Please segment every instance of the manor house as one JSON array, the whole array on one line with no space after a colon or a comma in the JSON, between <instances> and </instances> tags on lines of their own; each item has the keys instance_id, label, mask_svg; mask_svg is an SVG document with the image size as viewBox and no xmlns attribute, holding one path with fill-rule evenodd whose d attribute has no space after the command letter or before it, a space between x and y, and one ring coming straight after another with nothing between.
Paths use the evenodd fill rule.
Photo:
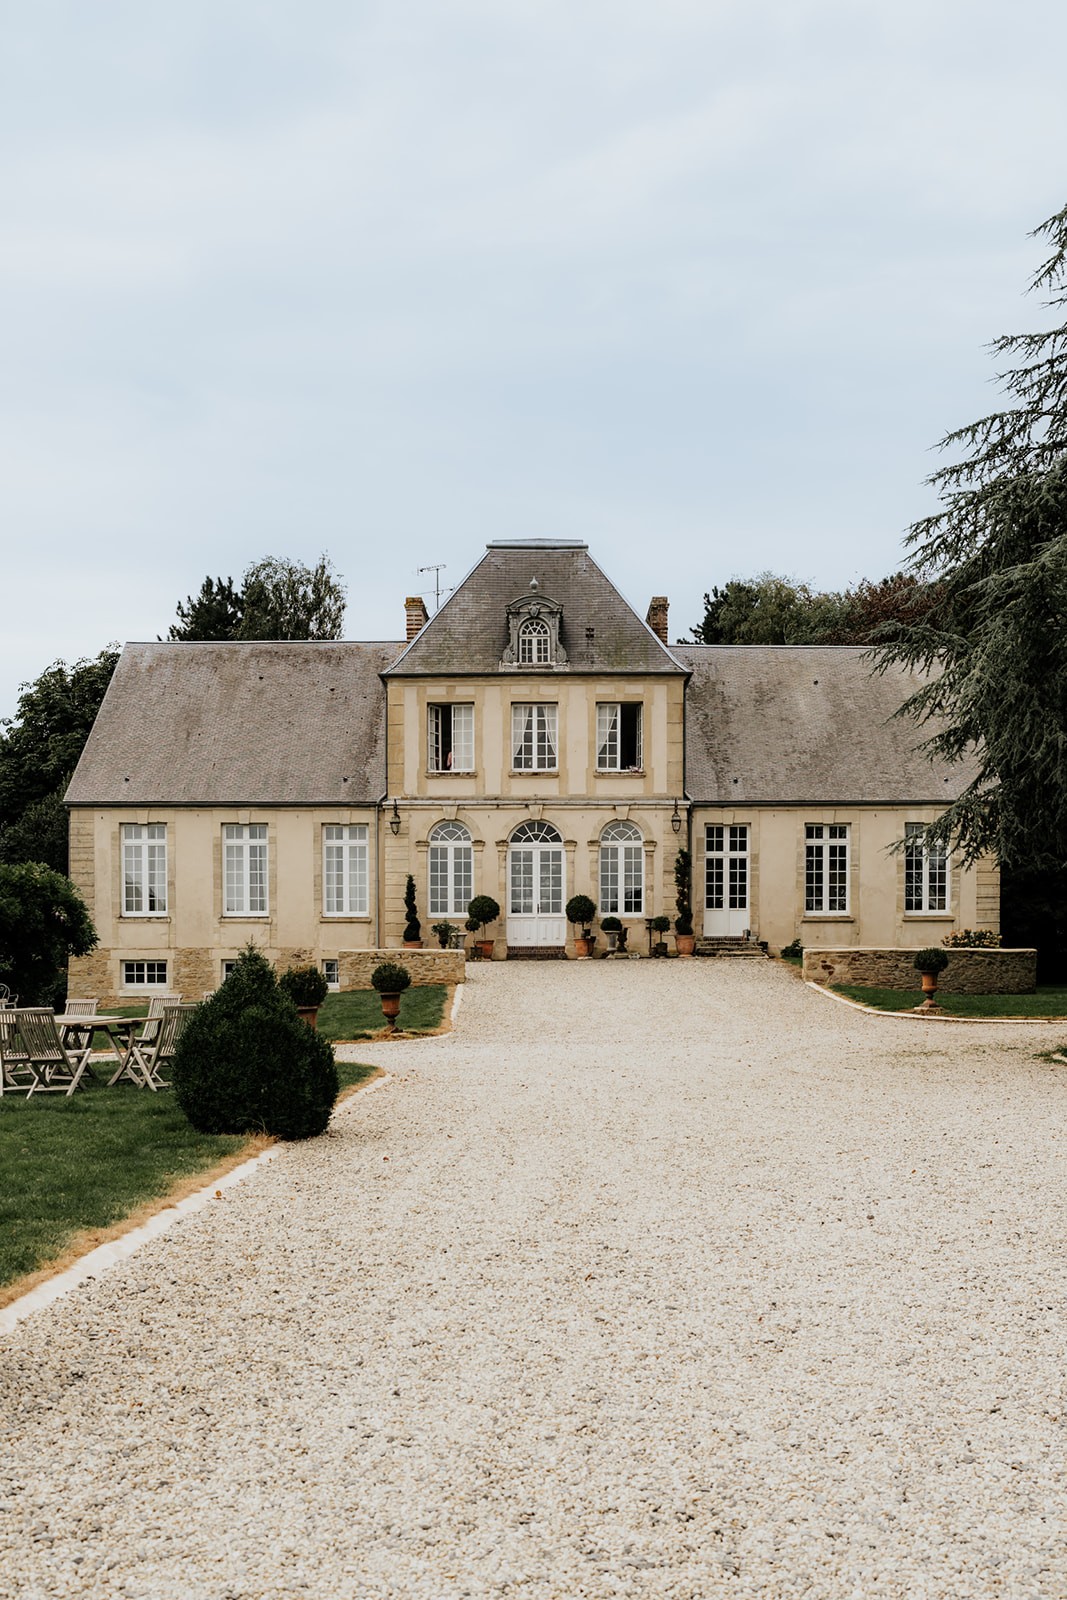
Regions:
<instances>
[{"instance_id":1,"label":"manor house","mask_svg":"<svg viewBox=\"0 0 1067 1600\"><path fill-rule=\"evenodd\" d=\"M568 948L567 898L580 891L630 929L630 950L646 950L646 918L673 913L677 849L690 847L697 934L761 938L775 951L798 937L804 945L932 945L955 926L998 926L998 883L993 863L967 870L907 839L942 810L971 776L929 761L914 723L893 716L917 681L902 669L874 676L861 648L671 645L666 598L656 597L642 620L579 541L495 541L431 619L419 598L406 600L406 640L383 642L133 643L126 645L69 789L71 869L101 935L98 951L72 964L71 991L123 999L166 988L194 997L215 986L249 940L279 963L315 961L336 982L347 952L402 943L405 880L413 875L425 941L434 922L464 923L472 895L487 893L501 904L494 955Z\"/></svg>"}]
</instances>

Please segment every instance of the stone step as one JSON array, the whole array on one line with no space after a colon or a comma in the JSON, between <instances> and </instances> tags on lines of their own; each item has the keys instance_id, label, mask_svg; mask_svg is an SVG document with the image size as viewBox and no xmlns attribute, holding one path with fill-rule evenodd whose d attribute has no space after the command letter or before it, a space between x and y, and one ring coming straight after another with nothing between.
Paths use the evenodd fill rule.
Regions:
<instances>
[{"instance_id":1,"label":"stone step","mask_svg":"<svg viewBox=\"0 0 1067 1600\"><path fill-rule=\"evenodd\" d=\"M507 954L507 960L567 960L566 947L544 947L522 946L520 947L509 947Z\"/></svg>"},{"instance_id":2,"label":"stone step","mask_svg":"<svg viewBox=\"0 0 1067 1600\"><path fill-rule=\"evenodd\" d=\"M722 958L766 958L765 953L758 943L740 938L721 938L709 937L696 940L695 952L696 956Z\"/></svg>"}]
</instances>

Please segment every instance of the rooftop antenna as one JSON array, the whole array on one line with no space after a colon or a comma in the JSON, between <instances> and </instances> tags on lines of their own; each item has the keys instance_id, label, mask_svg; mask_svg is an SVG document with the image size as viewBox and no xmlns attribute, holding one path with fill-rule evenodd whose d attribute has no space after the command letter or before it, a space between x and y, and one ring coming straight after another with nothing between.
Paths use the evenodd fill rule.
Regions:
<instances>
[{"instance_id":1,"label":"rooftop antenna","mask_svg":"<svg viewBox=\"0 0 1067 1600\"><path fill-rule=\"evenodd\" d=\"M441 587L440 572L446 568L446 563L424 566L417 569L418 574L433 573L435 586L435 611L440 608L441 594Z\"/></svg>"}]
</instances>

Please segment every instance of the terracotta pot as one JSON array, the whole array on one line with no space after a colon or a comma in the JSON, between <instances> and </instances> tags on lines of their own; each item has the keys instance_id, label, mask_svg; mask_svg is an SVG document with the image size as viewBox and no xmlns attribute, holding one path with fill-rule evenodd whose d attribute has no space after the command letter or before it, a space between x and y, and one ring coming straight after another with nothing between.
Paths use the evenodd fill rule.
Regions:
<instances>
[{"instance_id":1,"label":"terracotta pot","mask_svg":"<svg viewBox=\"0 0 1067 1600\"><path fill-rule=\"evenodd\" d=\"M303 1007L297 1006L297 1012L298 1016L313 1029L317 1026L318 1007Z\"/></svg>"},{"instance_id":2,"label":"terracotta pot","mask_svg":"<svg viewBox=\"0 0 1067 1600\"><path fill-rule=\"evenodd\" d=\"M680 957L690 957L694 955L696 939L695 934L675 934L675 943L677 952Z\"/></svg>"},{"instance_id":3,"label":"terracotta pot","mask_svg":"<svg viewBox=\"0 0 1067 1600\"><path fill-rule=\"evenodd\" d=\"M924 996L931 997L936 993L938 985L936 974L924 972L921 975L921 983Z\"/></svg>"},{"instance_id":4,"label":"terracotta pot","mask_svg":"<svg viewBox=\"0 0 1067 1600\"><path fill-rule=\"evenodd\" d=\"M495 941L491 939L483 939L475 941L481 959L488 960L492 959Z\"/></svg>"},{"instance_id":5,"label":"terracotta pot","mask_svg":"<svg viewBox=\"0 0 1067 1600\"><path fill-rule=\"evenodd\" d=\"M588 959L591 949L591 941L580 937L576 937L574 943L576 959Z\"/></svg>"},{"instance_id":6,"label":"terracotta pot","mask_svg":"<svg viewBox=\"0 0 1067 1600\"><path fill-rule=\"evenodd\" d=\"M403 941L403 948L408 949L421 949L423 946L423 941L420 939L416 941Z\"/></svg>"},{"instance_id":7,"label":"terracotta pot","mask_svg":"<svg viewBox=\"0 0 1067 1600\"><path fill-rule=\"evenodd\" d=\"M383 993L380 995L383 1014L390 1024L391 1029L395 1029L397 1017L399 1013L401 1002L401 993Z\"/></svg>"}]
</instances>

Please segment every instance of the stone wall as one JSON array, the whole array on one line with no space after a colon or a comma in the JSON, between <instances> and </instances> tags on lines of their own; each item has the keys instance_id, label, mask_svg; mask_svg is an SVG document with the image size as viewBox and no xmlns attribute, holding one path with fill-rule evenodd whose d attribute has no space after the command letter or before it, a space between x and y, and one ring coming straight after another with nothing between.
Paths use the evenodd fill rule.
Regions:
<instances>
[{"instance_id":1,"label":"stone wall","mask_svg":"<svg viewBox=\"0 0 1067 1600\"><path fill-rule=\"evenodd\" d=\"M421 950L395 949L340 951L338 955L340 990L369 989L371 973L381 962L390 961L402 965L410 972L413 986L461 984L465 977L465 953L461 950L446 950L425 948Z\"/></svg>"},{"instance_id":2,"label":"stone wall","mask_svg":"<svg viewBox=\"0 0 1067 1600\"><path fill-rule=\"evenodd\" d=\"M914 966L915 949L897 948L829 948L804 950L803 977L817 983L911 990L921 989L921 978ZM948 993L969 994L1012 994L1033 993L1036 987L1036 949L987 949L961 948L945 950L950 962L938 979L938 987Z\"/></svg>"}]
</instances>

